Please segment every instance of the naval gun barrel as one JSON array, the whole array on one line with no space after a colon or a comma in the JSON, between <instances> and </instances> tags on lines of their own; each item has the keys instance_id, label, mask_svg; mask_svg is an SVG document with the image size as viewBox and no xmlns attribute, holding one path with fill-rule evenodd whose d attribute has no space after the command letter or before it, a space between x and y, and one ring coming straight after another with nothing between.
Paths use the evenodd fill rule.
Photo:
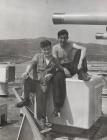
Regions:
<instances>
[{"instance_id":1,"label":"naval gun barrel","mask_svg":"<svg viewBox=\"0 0 107 140\"><path fill-rule=\"evenodd\" d=\"M83 25L81 24L92 25L107 25L107 13L102 13L98 14L97 12L97 14L93 13L85 14L68 14L60 13L56 13L52 15L52 19L54 24L79 24Z\"/></svg>"},{"instance_id":2,"label":"naval gun barrel","mask_svg":"<svg viewBox=\"0 0 107 140\"><path fill-rule=\"evenodd\" d=\"M96 39L107 39L107 33L96 33Z\"/></svg>"}]
</instances>

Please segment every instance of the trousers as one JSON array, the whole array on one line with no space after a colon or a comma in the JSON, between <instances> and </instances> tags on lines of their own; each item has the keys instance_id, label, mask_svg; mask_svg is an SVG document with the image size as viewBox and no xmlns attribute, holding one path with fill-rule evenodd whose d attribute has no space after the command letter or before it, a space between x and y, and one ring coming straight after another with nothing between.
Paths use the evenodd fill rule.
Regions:
<instances>
[{"instance_id":1,"label":"trousers","mask_svg":"<svg viewBox=\"0 0 107 140\"><path fill-rule=\"evenodd\" d=\"M77 73L79 73L78 67L79 59L80 61L81 50L77 50L77 51L72 62L67 63L63 63L62 66L66 68L70 71L71 75L72 76ZM81 71L85 72L86 73L88 69L87 66L87 62L86 57L83 59Z\"/></svg>"},{"instance_id":2,"label":"trousers","mask_svg":"<svg viewBox=\"0 0 107 140\"><path fill-rule=\"evenodd\" d=\"M45 118L46 116L46 111L47 101L47 97L49 93L50 89L51 86L49 85L52 85L53 95L53 99L54 107L61 108L63 106L66 94L65 76L64 72L60 71L58 71L50 81L50 82L45 93L43 92L41 88L40 83L38 80L33 80L32 78L28 77L28 78L24 80L24 96L25 100L29 98L29 95L32 91L32 93L36 94L36 103L37 109L36 107L37 113L37 117L38 119Z\"/></svg>"}]
</instances>

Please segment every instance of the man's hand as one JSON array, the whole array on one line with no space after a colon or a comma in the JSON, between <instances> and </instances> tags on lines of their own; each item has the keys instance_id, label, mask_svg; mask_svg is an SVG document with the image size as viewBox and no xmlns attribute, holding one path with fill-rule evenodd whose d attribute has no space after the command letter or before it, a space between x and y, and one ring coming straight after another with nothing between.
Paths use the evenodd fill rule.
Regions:
<instances>
[{"instance_id":1,"label":"man's hand","mask_svg":"<svg viewBox=\"0 0 107 140\"><path fill-rule=\"evenodd\" d=\"M53 75L51 74L46 74L45 77L46 82L50 81L50 79L51 79Z\"/></svg>"},{"instance_id":2,"label":"man's hand","mask_svg":"<svg viewBox=\"0 0 107 140\"><path fill-rule=\"evenodd\" d=\"M64 66L63 70L64 68L64 72L67 77L70 77L71 76L70 71L66 68Z\"/></svg>"},{"instance_id":3,"label":"man's hand","mask_svg":"<svg viewBox=\"0 0 107 140\"><path fill-rule=\"evenodd\" d=\"M21 79L23 80L27 79L29 75L27 74L29 73L25 72L21 75Z\"/></svg>"},{"instance_id":4,"label":"man's hand","mask_svg":"<svg viewBox=\"0 0 107 140\"><path fill-rule=\"evenodd\" d=\"M79 71L82 67L82 63L80 61L77 68L78 68Z\"/></svg>"}]
</instances>

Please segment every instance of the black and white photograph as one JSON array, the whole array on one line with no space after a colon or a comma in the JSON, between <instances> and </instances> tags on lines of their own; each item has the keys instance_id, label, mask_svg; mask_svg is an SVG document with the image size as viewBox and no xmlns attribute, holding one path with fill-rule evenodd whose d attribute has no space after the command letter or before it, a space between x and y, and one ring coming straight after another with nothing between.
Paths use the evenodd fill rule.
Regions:
<instances>
[{"instance_id":1,"label":"black and white photograph","mask_svg":"<svg viewBox=\"0 0 107 140\"><path fill-rule=\"evenodd\" d=\"M0 140L107 140L107 0L0 0Z\"/></svg>"}]
</instances>

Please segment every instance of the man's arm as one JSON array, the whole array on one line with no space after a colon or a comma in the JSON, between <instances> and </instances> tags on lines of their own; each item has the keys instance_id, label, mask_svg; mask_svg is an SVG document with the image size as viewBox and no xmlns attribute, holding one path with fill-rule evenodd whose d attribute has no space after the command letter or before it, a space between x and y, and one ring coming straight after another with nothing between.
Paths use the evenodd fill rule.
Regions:
<instances>
[{"instance_id":1,"label":"man's arm","mask_svg":"<svg viewBox=\"0 0 107 140\"><path fill-rule=\"evenodd\" d=\"M64 71L64 69L60 64L60 62L58 56L58 52L56 47L53 47L52 50L52 54L55 59L56 57L56 63L60 70Z\"/></svg>"},{"instance_id":2,"label":"man's arm","mask_svg":"<svg viewBox=\"0 0 107 140\"><path fill-rule=\"evenodd\" d=\"M37 55L35 55L30 63L27 67L24 73L22 74L22 78L25 79L26 79L29 74L32 70L33 68L37 63Z\"/></svg>"},{"instance_id":3,"label":"man's arm","mask_svg":"<svg viewBox=\"0 0 107 140\"><path fill-rule=\"evenodd\" d=\"M52 52L53 57L55 57L58 61L58 55L57 48L54 46L53 45Z\"/></svg>"},{"instance_id":4,"label":"man's arm","mask_svg":"<svg viewBox=\"0 0 107 140\"><path fill-rule=\"evenodd\" d=\"M31 62L27 67L25 71L25 73L29 74L33 68L33 64Z\"/></svg>"},{"instance_id":5,"label":"man's arm","mask_svg":"<svg viewBox=\"0 0 107 140\"><path fill-rule=\"evenodd\" d=\"M59 64L58 64L61 70L64 71L65 75L68 77L70 77L70 73L68 69L60 65L60 61L59 61L57 48L55 47L53 47L52 51L52 55L57 59L57 63L59 63Z\"/></svg>"},{"instance_id":6,"label":"man's arm","mask_svg":"<svg viewBox=\"0 0 107 140\"><path fill-rule=\"evenodd\" d=\"M79 61L78 68L79 70L82 66L82 63L84 58L86 55L86 48L80 45L78 45L74 43L73 46L73 48L80 49L81 51L80 60Z\"/></svg>"}]
</instances>

